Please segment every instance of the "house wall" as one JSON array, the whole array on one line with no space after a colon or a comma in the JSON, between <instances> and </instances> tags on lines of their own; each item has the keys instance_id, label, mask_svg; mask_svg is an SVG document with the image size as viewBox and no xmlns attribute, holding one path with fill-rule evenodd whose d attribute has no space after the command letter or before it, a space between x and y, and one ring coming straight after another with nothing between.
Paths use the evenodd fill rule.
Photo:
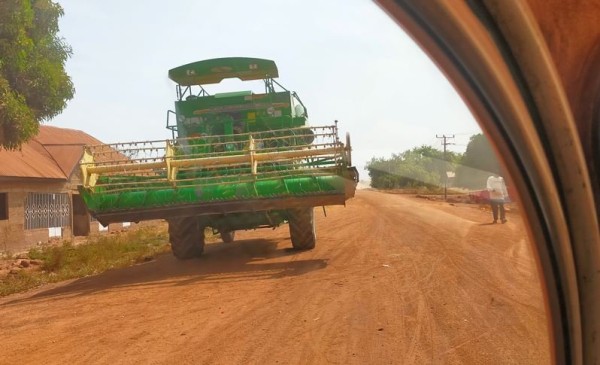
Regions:
<instances>
[{"instance_id":1,"label":"house wall","mask_svg":"<svg viewBox=\"0 0 600 365\"><path fill-rule=\"evenodd\" d=\"M4 192L8 194L8 220L4 220L0 221L0 251L13 253L24 251L34 246L39 243L46 243L49 239L49 230L46 228L25 230L25 201L28 193L32 192L37 193L70 193L70 185L62 181L52 181L30 182L22 181L0 182L0 192ZM72 238L71 227L63 227L62 232L62 238Z\"/></svg>"},{"instance_id":2,"label":"house wall","mask_svg":"<svg viewBox=\"0 0 600 365\"><path fill-rule=\"evenodd\" d=\"M47 181L33 182L24 180L8 182L0 180L0 193L4 192L8 194L8 220L0 220L0 252L16 253L26 251L40 243L46 243L50 241L49 228L33 229L25 229L25 202L28 193L68 193L72 202L72 194L77 194L76 185L76 177L69 182L61 181ZM154 225L158 221L153 221L143 222L139 224L133 223L126 227L121 223L113 223L109 225L108 230L101 231L99 222L95 221L90 221L90 235L107 234L114 233L126 230L131 230L146 225ZM62 227L62 240L70 240L74 238L72 229L73 219L71 219L71 227ZM73 214L73 207L71 204L71 217Z\"/></svg>"}]
</instances>

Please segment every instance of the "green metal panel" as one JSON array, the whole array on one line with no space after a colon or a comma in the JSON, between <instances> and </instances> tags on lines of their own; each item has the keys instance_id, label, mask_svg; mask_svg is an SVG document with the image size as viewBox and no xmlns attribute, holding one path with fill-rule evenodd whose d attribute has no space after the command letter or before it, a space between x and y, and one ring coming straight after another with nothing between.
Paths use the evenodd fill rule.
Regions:
<instances>
[{"instance_id":1,"label":"green metal panel","mask_svg":"<svg viewBox=\"0 0 600 365\"><path fill-rule=\"evenodd\" d=\"M120 192L115 193L98 191L92 192L82 189L82 196L89 210L97 213L124 210L159 207L182 204L194 204L206 202L219 202L241 200L257 198L273 198L285 196L295 196L299 197L325 193L344 195L345 183L344 177L334 175L332 176L306 176L259 181L254 183L224 184L215 184L198 187L198 186L174 188L165 185L163 189Z\"/></svg>"},{"instance_id":2,"label":"green metal panel","mask_svg":"<svg viewBox=\"0 0 600 365\"><path fill-rule=\"evenodd\" d=\"M174 81L183 86L198 85L202 85L218 83L227 78L238 78L243 81L254 80L278 77L278 70L274 61L270 60L255 58L234 57L230 58L222 58L205 60L188 64L169 70L169 78Z\"/></svg>"}]
</instances>

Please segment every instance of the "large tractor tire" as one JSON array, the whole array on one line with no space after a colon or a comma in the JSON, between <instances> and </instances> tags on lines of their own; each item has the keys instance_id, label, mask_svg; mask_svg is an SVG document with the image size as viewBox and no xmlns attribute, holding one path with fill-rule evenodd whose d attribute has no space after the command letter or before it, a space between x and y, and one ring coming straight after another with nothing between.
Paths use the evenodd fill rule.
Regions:
<instances>
[{"instance_id":1,"label":"large tractor tire","mask_svg":"<svg viewBox=\"0 0 600 365\"><path fill-rule=\"evenodd\" d=\"M224 243L232 243L235 239L235 235L236 231L235 230L229 231L225 230L219 232L221 238Z\"/></svg>"},{"instance_id":2,"label":"large tractor tire","mask_svg":"<svg viewBox=\"0 0 600 365\"><path fill-rule=\"evenodd\" d=\"M187 217L186 218L174 219L168 221L169 227L169 238L174 256L179 259L189 259L200 256L202 254L204 247L204 227L201 227L196 217Z\"/></svg>"},{"instance_id":3,"label":"large tractor tire","mask_svg":"<svg viewBox=\"0 0 600 365\"><path fill-rule=\"evenodd\" d=\"M297 250L309 250L314 248L316 243L316 238L313 207L308 208L304 208L288 209L288 218L290 234L293 248Z\"/></svg>"}]
</instances>

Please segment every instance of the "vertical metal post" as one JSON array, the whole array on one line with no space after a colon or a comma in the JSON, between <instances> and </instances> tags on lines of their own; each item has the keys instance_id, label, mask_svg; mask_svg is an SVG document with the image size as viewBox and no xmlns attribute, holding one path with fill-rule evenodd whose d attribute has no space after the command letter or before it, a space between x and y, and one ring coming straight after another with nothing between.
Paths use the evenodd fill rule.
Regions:
<instances>
[{"instance_id":1,"label":"vertical metal post","mask_svg":"<svg viewBox=\"0 0 600 365\"><path fill-rule=\"evenodd\" d=\"M454 139L456 135L448 136L442 135L441 137L436 134L436 138L443 139L443 153L444 167L443 165L444 171L443 170L444 178L444 201L448 200L447 199L447 182L448 178L447 169L447 156L446 158L447 150L447 145L452 143L447 142L447 139Z\"/></svg>"}]
</instances>

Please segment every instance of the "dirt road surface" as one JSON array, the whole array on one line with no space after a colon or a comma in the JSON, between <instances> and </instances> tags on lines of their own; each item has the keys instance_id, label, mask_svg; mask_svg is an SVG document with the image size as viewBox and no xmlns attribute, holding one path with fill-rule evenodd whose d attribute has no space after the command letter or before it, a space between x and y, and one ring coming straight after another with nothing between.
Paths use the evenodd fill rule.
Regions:
<instances>
[{"instance_id":1,"label":"dirt road surface","mask_svg":"<svg viewBox=\"0 0 600 365\"><path fill-rule=\"evenodd\" d=\"M181 263L168 254L143 264L0 299L0 364L317 364L546 364L550 362L546 319L540 282L522 224L513 211L506 225L490 225L490 213L472 205L457 205L371 191L361 191L344 207L328 207L327 218L316 208L318 244L314 251L291 252L287 225L274 230L239 232L233 244L218 243L207 245L205 257Z\"/></svg>"}]
</instances>

